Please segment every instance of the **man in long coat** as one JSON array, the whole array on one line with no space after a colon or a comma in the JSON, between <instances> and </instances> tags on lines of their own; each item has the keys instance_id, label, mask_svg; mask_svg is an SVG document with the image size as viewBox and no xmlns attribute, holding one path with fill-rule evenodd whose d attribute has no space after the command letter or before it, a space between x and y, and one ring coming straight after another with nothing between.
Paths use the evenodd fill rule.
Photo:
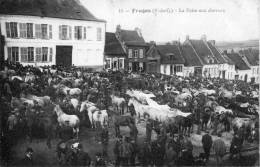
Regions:
<instances>
[{"instance_id":1,"label":"man in long coat","mask_svg":"<svg viewBox=\"0 0 260 167\"><path fill-rule=\"evenodd\" d=\"M226 152L226 146L224 142L221 138L221 134L218 134L218 139L216 139L213 143L213 150L214 148L217 164L217 165L221 165L222 161L222 159L224 155Z\"/></svg>"}]
</instances>

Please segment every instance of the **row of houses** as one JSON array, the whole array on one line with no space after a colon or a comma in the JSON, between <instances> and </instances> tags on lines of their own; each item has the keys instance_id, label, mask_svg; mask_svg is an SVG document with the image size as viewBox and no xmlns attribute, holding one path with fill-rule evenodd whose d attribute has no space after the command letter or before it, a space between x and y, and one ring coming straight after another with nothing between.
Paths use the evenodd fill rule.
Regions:
<instances>
[{"instance_id":1,"label":"row of houses","mask_svg":"<svg viewBox=\"0 0 260 167\"><path fill-rule=\"evenodd\" d=\"M169 42L165 44L160 44L158 45L153 41L146 43L143 37L140 29L136 28L133 30L127 30L121 29L120 25L118 25L115 33L108 32L106 33L105 48L105 65L106 69L114 70L120 70L122 69L134 72L144 71L154 73L154 72L169 75L175 75L187 77L193 75L200 75L204 77L230 79L228 80L238 79L250 82L259 82L259 50L248 49L242 50L236 53L233 51L228 52L226 51L222 52L217 47L214 40L208 40L204 34L200 39L190 39L188 35L183 43L177 41Z\"/></svg>"},{"instance_id":2,"label":"row of houses","mask_svg":"<svg viewBox=\"0 0 260 167\"><path fill-rule=\"evenodd\" d=\"M77 0L0 0L0 59L7 59L13 62L19 62L25 65L41 66L46 65L57 65L72 66L72 65L98 69L120 70L122 69L136 72L140 71L170 75L174 74L181 76L200 75L206 77L218 77L228 79L239 79L247 81L254 81L259 82L259 51L251 50L245 50L238 52L221 52L216 46L214 40L207 40L205 35L200 39L191 39L187 36L185 42L175 41L159 45L152 41L147 43L143 37L140 29L128 30L123 29L118 25L115 32L106 32L106 21L97 18L92 14Z\"/></svg>"}]
</instances>

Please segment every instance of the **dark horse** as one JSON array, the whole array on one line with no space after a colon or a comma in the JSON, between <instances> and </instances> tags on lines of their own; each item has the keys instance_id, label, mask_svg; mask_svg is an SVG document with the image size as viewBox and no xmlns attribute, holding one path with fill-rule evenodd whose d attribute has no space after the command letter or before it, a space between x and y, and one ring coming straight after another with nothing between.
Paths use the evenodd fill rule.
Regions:
<instances>
[{"instance_id":1,"label":"dark horse","mask_svg":"<svg viewBox=\"0 0 260 167\"><path fill-rule=\"evenodd\" d=\"M188 136L190 135L194 120L194 114L191 114L186 117L179 115L174 118L174 120L175 124L179 127L178 128L179 133L187 134Z\"/></svg>"},{"instance_id":2,"label":"dark horse","mask_svg":"<svg viewBox=\"0 0 260 167\"><path fill-rule=\"evenodd\" d=\"M113 112L115 111L107 110L108 116L110 119L112 123L112 125L114 125L116 136L117 138L120 134L120 126L128 126L132 131L132 128L136 128L135 121L136 120L132 117L127 115L123 116L118 114L120 113Z\"/></svg>"}]
</instances>

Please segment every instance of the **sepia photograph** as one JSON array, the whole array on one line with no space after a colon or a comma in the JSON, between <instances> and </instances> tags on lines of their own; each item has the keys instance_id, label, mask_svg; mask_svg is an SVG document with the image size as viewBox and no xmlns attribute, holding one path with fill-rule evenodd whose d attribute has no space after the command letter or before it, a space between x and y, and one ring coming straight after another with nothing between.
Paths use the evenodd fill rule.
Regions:
<instances>
[{"instance_id":1,"label":"sepia photograph","mask_svg":"<svg viewBox=\"0 0 260 167\"><path fill-rule=\"evenodd\" d=\"M127 166L146 167L200 166L259 166L259 92L260 74L259 70L260 0L0 0L0 146L0 166L24 166L113 167L123 167Z\"/></svg>"}]
</instances>

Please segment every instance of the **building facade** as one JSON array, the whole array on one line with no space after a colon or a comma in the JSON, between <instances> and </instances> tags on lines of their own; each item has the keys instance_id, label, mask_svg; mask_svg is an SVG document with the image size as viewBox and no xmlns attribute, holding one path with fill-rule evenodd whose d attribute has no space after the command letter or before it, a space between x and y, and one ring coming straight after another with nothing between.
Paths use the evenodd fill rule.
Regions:
<instances>
[{"instance_id":1,"label":"building facade","mask_svg":"<svg viewBox=\"0 0 260 167\"><path fill-rule=\"evenodd\" d=\"M139 28L135 28L135 30L127 30L121 29L121 27L122 26L118 25L116 31L116 36L125 50L126 50L127 55L125 64L128 71L135 72L146 72L146 65L147 61L146 56L146 51L147 45L145 42L143 37L142 36L141 31Z\"/></svg>"},{"instance_id":2,"label":"building facade","mask_svg":"<svg viewBox=\"0 0 260 167\"><path fill-rule=\"evenodd\" d=\"M184 76L184 72L183 72L185 60L184 59L182 56L180 48L180 43L178 42L172 42L174 43L169 43L165 45L158 45L157 48L161 56L161 63L160 70L161 74L170 75Z\"/></svg>"},{"instance_id":3,"label":"building facade","mask_svg":"<svg viewBox=\"0 0 260 167\"><path fill-rule=\"evenodd\" d=\"M147 61L146 66L146 72L151 73L160 73L160 70L161 58L160 54L156 46L155 42L151 42L146 45L148 45L146 51L147 49L146 53L146 57Z\"/></svg>"},{"instance_id":4,"label":"building facade","mask_svg":"<svg viewBox=\"0 0 260 167\"><path fill-rule=\"evenodd\" d=\"M126 56L127 58L126 48L122 45L121 44L114 33L107 32L106 34L105 45L105 53L104 51L105 59L105 68L108 70L116 71L121 70L125 70L126 64Z\"/></svg>"},{"instance_id":5,"label":"building facade","mask_svg":"<svg viewBox=\"0 0 260 167\"><path fill-rule=\"evenodd\" d=\"M4 58L14 62L19 62L25 65L43 66L44 65L62 65L69 66L73 65L86 67L101 68L103 67L104 60L103 56L105 40L105 21L97 19L75 0L70 1L66 0L61 2L56 0L44 0L44 9L34 1L29 2L33 4L33 8L28 8L24 10L26 6L23 1L19 1L17 9L15 12L6 10L1 10L0 15L0 20L2 33L5 38L5 44L4 48L5 52ZM57 10L51 12L50 9Z\"/></svg>"}]
</instances>

